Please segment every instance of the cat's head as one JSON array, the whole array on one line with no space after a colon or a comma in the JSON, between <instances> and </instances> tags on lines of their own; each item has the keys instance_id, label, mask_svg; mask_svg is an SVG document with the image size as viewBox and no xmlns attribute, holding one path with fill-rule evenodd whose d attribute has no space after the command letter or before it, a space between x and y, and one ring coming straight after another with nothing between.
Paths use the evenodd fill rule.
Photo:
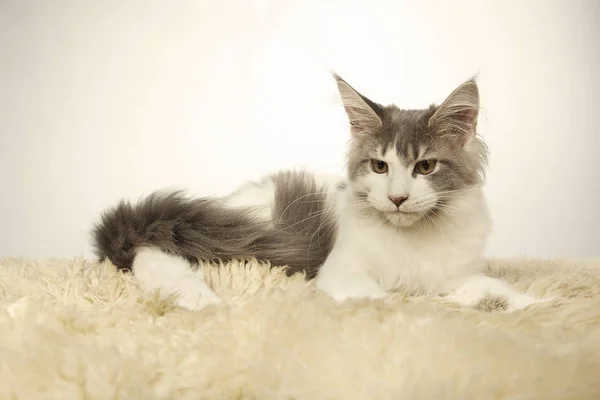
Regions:
<instances>
[{"instance_id":1,"label":"cat's head","mask_svg":"<svg viewBox=\"0 0 600 400\"><path fill-rule=\"evenodd\" d=\"M479 94L477 85L474 79L467 81L452 92L440 106L433 105L424 110L403 110L393 105L383 106L372 101L358 92L339 76L334 74L351 127L351 138L347 160L347 170L354 203L359 209L379 215L386 221L396 226L405 228L413 226L422 221L434 222L444 211L452 208L452 203L483 182L485 167L487 163L487 148L476 132L479 109Z\"/></svg>"}]
</instances>

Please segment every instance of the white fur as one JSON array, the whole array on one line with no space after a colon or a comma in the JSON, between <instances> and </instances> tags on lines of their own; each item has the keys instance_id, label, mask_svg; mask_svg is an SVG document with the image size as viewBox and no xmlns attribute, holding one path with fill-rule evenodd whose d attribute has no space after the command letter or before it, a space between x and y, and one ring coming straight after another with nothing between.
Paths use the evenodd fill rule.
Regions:
<instances>
[{"instance_id":1,"label":"white fur","mask_svg":"<svg viewBox=\"0 0 600 400\"><path fill-rule=\"evenodd\" d=\"M457 212L448 212L430 225L416 229L405 229L420 218L418 213L429 211L439 198L422 175L412 176L414 164L404 165L396 155L395 150L378 156L388 164L388 172L384 174L369 173L351 184L360 190L369 189L367 199L370 205L384 213L390 224L383 223L377 219L365 217L361 209L364 205L356 205L350 190L340 193L337 202L339 213L339 228L337 241L331 253L319 271L316 281L316 286L338 301L356 298L383 298L387 292L402 288L415 294L449 294L449 299L468 306L474 306L488 294L507 297L511 311L541 301L524 294L515 292L505 283L484 275L481 257L491 223L483 194L479 187L463 190L448 206ZM398 208L389 200L388 196L408 196L407 200Z\"/></svg>"},{"instance_id":2,"label":"white fur","mask_svg":"<svg viewBox=\"0 0 600 400\"><path fill-rule=\"evenodd\" d=\"M143 247L138 249L133 265L133 274L140 283L142 289L150 292L158 290L162 296L178 295L177 304L182 307L192 310L197 310L209 304L219 303L220 299L208 286L201 275L195 273L188 262L182 258L168 254L156 248Z\"/></svg>"},{"instance_id":3,"label":"white fur","mask_svg":"<svg viewBox=\"0 0 600 400\"><path fill-rule=\"evenodd\" d=\"M489 221L480 190L471 190L462 201L464 206L471 205L474 216L423 232L415 232L399 229L390 225L383 225L374 220L367 219L356 213L351 207L345 206L340 214L338 239L332 252L320 270L316 280L316 286L338 301L359 298L383 298L387 292L402 288L414 294L450 294L448 299L469 306L474 306L488 294L505 297L509 302L509 309L519 309L540 301L525 294L515 292L506 283L483 275L483 266L479 261L484 245Z\"/></svg>"},{"instance_id":4,"label":"white fur","mask_svg":"<svg viewBox=\"0 0 600 400\"><path fill-rule=\"evenodd\" d=\"M271 219L271 208L274 198L275 193L274 192L275 188L273 180L270 178L266 178L258 182L249 182L243 185L234 192L223 199L226 205L233 208L251 208L255 210L257 218L267 221Z\"/></svg>"},{"instance_id":5,"label":"white fur","mask_svg":"<svg viewBox=\"0 0 600 400\"><path fill-rule=\"evenodd\" d=\"M340 214L338 238L334 250L320 270L317 280L317 286L327 292L344 292L343 288L346 277L362 274L375 282L382 289L388 291L402 287L413 293L439 293L446 289L445 284L450 280L465 276L474 270L472 262L479 257L483 248L489 220L484 206L481 200L482 196L480 190L472 190L460 201L472 206L475 217L421 231L405 230L389 224L384 225L378 220L366 218L348 204L349 192L344 192L340 197ZM348 291L346 297L355 297ZM330 293L334 298L341 296Z\"/></svg>"}]
</instances>

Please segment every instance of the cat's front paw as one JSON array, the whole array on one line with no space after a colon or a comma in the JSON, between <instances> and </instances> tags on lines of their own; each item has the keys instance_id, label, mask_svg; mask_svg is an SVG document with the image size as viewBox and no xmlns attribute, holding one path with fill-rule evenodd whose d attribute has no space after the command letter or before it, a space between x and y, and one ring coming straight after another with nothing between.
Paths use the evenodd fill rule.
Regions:
<instances>
[{"instance_id":1,"label":"cat's front paw","mask_svg":"<svg viewBox=\"0 0 600 400\"><path fill-rule=\"evenodd\" d=\"M512 312L522 310L534 304L545 303L554 300L554 297L536 298L524 293L511 292L495 293L488 293L466 292L462 291L451 295L445 296L445 299L459 304L465 307L472 308L476 308L486 297L490 296L505 299L506 302L504 312Z\"/></svg>"},{"instance_id":2,"label":"cat's front paw","mask_svg":"<svg viewBox=\"0 0 600 400\"><path fill-rule=\"evenodd\" d=\"M480 303L483 299L489 296L501 298L505 299L507 303L505 311L510 312L521 310L532 305L551 301L554 299L549 297L540 299L533 297L528 294L516 291L505 282L500 279L479 274L462 278L455 282L449 282L455 288L449 296L447 296L447 300L453 301L468 307L474 307Z\"/></svg>"}]
</instances>

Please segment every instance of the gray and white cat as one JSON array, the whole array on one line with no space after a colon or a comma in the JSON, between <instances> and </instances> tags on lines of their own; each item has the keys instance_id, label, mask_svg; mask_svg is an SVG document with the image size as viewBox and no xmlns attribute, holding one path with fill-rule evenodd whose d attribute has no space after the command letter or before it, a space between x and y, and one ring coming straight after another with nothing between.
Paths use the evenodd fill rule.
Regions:
<instances>
[{"instance_id":1,"label":"gray and white cat","mask_svg":"<svg viewBox=\"0 0 600 400\"><path fill-rule=\"evenodd\" d=\"M479 108L479 94L476 81L470 80L461 85L440 105L421 110L405 110L375 103L359 93L340 77L334 74L351 127L346 177L322 177L308 172L284 171L247 184L224 198L188 198L180 192L158 192L133 205L124 201L105 213L93 233L96 252L100 259L108 258L119 268L132 271L145 290L159 290L165 294L179 294L179 306L196 309L221 300L194 271L199 261L255 258L287 267L289 275L303 270L308 279L315 278L317 287L337 301L361 298L381 299L389 292L402 289L414 294L437 294L468 306L475 306L487 295L506 297L512 311L542 300L514 291L505 282L484 275L481 257L490 227L490 220L482 190L488 150L476 133Z\"/></svg>"}]
</instances>

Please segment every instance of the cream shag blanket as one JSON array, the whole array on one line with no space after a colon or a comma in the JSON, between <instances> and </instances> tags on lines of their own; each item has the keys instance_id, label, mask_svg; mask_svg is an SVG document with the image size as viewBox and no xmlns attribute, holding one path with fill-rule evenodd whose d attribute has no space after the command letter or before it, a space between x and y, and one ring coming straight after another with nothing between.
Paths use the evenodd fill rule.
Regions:
<instances>
[{"instance_id":1,"label":"cream shag blanket","mask_svg":"<svg viewBox=\"0 0 600 400\"><path fill-rule=\"evenodd\" d=\"M130 275L117 272L112 265L73 260L35 261L9 259L0 261L0 399L320 399L520 399L600 399L600 260L576 261L495 260L489 263L490 273L513 283L516 288L538 295L558 295L552 303L536 305L512 314L501 312L502 299L488 299L476 310L463 308L432 298L408 297L398 292L385 302L358 301L338 306L299 276L288 278L280 271L254 261L203 267L208 281L225 302L194 313L173 306L173 299L160 299L154 295L141 293Z\"/></svg>"}]
</instances>

